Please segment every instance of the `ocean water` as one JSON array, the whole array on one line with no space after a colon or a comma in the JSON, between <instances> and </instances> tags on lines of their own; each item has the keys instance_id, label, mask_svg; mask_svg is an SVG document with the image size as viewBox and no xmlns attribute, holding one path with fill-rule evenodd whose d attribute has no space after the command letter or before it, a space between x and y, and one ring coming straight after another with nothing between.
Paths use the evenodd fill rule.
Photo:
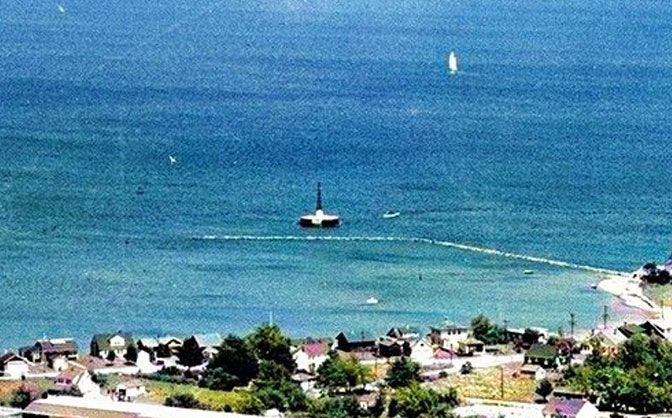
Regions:
<instances>
[{"instance_id":1,"label":"ocean water","mask_svg":"<svg viewBox=\"0 0 672 418\"><path fill-rule=\"evenodd\" d=\"M606 303L615 318L627 314L607 295L589 289L598 278L591 272L466 251L419 241L343 240L347 237L413 237L447 241L628 272L649 260L663 260L670 250L672 196L669 192L672 73L672 11L665 2L435 1L422 2L291 0L121 2L63 1L64 14L47 2L0 0L0 348L25 344L41 336L74 336L85 344L93 333L123 329L138 335L202 332L244 333L271 316L293 336L332 335L342 329L380 332L393 325L465 322L480 312L517 326L568 327L569 312L575 312L581 328L595 327ZM300 230L296 218L313 209L316 181L322 181L326 208L344 217L338 230ZM446 73L445 56L452 49L458 53L463 72L453 78ZM399 219L380 219L388 208L401 211ZM293 238L268 240L234 239L240 236ZM381 305L364 305L369 296L379 297ZM310 240L310 236L341 237L337 240Z\"/></svg>"}]
</instances>

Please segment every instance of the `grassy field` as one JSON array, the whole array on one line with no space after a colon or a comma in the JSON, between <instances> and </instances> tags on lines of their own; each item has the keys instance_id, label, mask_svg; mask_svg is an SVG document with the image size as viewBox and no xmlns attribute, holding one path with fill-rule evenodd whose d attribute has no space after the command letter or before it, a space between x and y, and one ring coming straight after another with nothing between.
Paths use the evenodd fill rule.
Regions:
<instances>
[{"instance_id":1,"label":"grassy field","mask_svg":"<svg viewBox=\"0 0 672 418\"><path fill-rule=\"evenodd\" d=\"M534 391L537 384L532 378L514 377L515 368L504 368L504 398L501 397L501 373L499 368L493 369L476 369L473 373L466 375L457 374L448 376L440 381L440 385L452 386L457 389L459 395L463 398L472 398L493 399L510 401L531 402L536 398Z\"/></svg>"},{"instance_id":2,"label":"grassy field","mask_svg":"<svg viewBox=\"0 0 672 418\"><path fill-rule=\"evenodd\" d=\"M22 387L22 386L28 388L28 389L37 393L42 392L54 387L53 379L31 379L24 381L0 381L0 405L8 405L14 391Z\"/></svg>"},{"instance_id":3,"label":"grassy field","mask_svg":"<svg viewBox=\"0 0 672 418\"><path fill-rule=\"evenodd\" d=\"M240 392L236 391L232 392L216 391L192 385L170 383L147 380L146 385L148 393L147 398L152 401L163 404L168 397L178 394L185 393L191 393L195 398L209 409L221 411L226 410L231 410L235 411L239 409L246 396L245 392Z\"/></svg>"}]
</instances>

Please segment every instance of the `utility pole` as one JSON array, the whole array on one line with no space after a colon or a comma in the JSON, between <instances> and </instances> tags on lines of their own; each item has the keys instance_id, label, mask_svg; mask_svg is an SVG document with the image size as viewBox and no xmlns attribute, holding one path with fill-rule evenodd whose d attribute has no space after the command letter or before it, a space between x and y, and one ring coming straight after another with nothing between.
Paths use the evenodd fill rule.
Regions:
<instances>
[{"instance_id":1,"label":"utility pole","mask_svg":"<svg viewBox=\"0 0 672 418\"><path fill-rule=\"evenodd\" d=\"M602 316L604 329L606 330L607 326L607 322L609 318L608 309L607 305L604 305L603 310L603 314Z\"/></svg>"},{"instance_id":2,"label":"utility pole","mask_svg":"<svg viewBox=\"0 0 672 418\"><path fill-rule=\"evenodd\" d=\"M500 396L503 401L504 398L504 367L502 366L500 366Z\"/></svg>"},{"instance_id":3,"label":"utility pole","mask_svg":"<svg viewBox=\"0 0 672 418\"><path fill-rule=\"evenodd\" d=\"M575 318L575 314L574 313L570 313L570 323L569 321L570 327L570 334L573 339L574 336L574 328L576 324Z\"/></svg>"}]
</instances>

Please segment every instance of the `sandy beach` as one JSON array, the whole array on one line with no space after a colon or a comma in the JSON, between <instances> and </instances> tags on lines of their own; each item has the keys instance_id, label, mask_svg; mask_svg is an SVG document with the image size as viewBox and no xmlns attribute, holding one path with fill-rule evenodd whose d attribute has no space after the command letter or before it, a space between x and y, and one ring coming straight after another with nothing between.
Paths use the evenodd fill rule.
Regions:
<instances>
[{"instance_id":1,"label":"sandy beach","mask_svg":"<svg viewBox=\"0 0 672 418\"><path fill-rule=\"evenodd\" d=\"M623 304L640 310L647 315L657 315L661 313L660 307L650 299L644 295L643 289L641 285L641 280L635 275L628 277L621 275L604 275L597 288L617 296Z\"/></svg>"}]
</instances>

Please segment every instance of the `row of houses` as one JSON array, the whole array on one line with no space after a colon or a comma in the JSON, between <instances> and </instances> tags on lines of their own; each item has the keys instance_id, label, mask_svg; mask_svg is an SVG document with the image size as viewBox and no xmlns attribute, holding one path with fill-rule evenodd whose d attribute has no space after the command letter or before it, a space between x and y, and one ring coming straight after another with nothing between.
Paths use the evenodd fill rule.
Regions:
<instances>
[{"instance_id":1,"label":"row of houses","mask_svg":"<svg viewBox=\"0 0 672 418\"><path fill-rule=\"evenodd\" d=\"M130 349L135 352L133 359L142 372L150 373L163 366L176 365L176 355L185 343L201 348L206 362L215 353L224 340L220 334L197 334L184 338L172 336L134 338L131 333L118 331L113 333L97 334L92 337L89 348L89 356L84 359L75 340L71 338L41 339L30 346L20 348L17 353L6 353L0 360L0 370L7 376L18 378L39 372L35 367L41 367L43 371L62 371L67 369L70 362L81 361L92 369L125 365ZM314 372L325 359L330 350L346 353L360 360L368 360L406 356L422 364L432 361L452 360L456 356L472 356L484 353L488 348L484 343L474 338L469 327L447 323L436 325L425 331L414 326L392 327L386 334L377 337L367 332L340 332L332 339L309 339L296 343L293 354L299 370ZM522 335L523 330L509 330L512 342Z\"/></svg>"},{"instance_id":2,"label":"row of houses","mask_svg":"<svg viewBox=\"0 0 672 418\"><path fill-rule=\"evenodd\" d=\"M146 337L135 340L131 333L121 332L97 334L91 338L88 356L81 351L76 341L71 338L38 339L33 345L22 347L15 351L6 352L0 356L0 376L16 379L27 377L53 374L69 369L73 362L79 362L92 369L123 365L132 346L137 356L136 363L147 365L158 363L163 359L169 359L174 357L185 342L191 340L203 350L205 357L209 358L224 340L219 334L196 334L184 339L172 336L156 337Z\"/></svg>"}]
</instances>

